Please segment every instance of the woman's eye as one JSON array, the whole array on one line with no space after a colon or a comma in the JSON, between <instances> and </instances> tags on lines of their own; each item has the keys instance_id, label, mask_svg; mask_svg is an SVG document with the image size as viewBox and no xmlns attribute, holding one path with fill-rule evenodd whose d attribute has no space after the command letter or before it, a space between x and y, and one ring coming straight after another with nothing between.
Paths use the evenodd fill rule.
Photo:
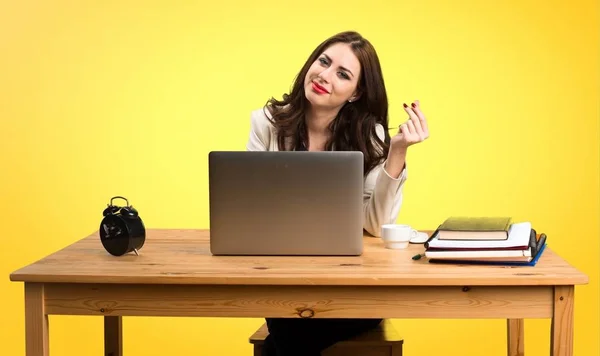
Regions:
<instances>
[{"instance_id":1,"label":"woman's eye","mask_svg":"<svg viewBox=\"0 0 600 356\"><path fill-rule=\"evenodd\" d=\"M345 79L349 79L349 76L344 72L339 72L340 77L344 78Z\"/></svg>"},{"instance_id":2,"label":"woman's eye","mask_svg":"<svg viewBox=\"0 0 600 356\"><path fill-rule=\"evenodd\" d=\"M319 58L320 63L325 64L327 64L327 60L324 58Z\"/></svg>"}]
</instances>

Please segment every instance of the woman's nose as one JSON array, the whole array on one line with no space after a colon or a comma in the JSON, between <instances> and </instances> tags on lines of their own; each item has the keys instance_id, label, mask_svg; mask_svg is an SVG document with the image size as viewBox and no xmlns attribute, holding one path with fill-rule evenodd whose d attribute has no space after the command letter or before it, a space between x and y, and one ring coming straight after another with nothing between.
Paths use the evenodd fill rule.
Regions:
<instances>
[{"instance_id":1,"label":"woman's nose","mask_svg":"<svg viewBox=\"0 0 600 356\"><path fill-rule=\"evenodd\" d=\"M317 76L324 81L329 82L331 73L329 69L325 69Z\"/></svg>"}]
</instances>

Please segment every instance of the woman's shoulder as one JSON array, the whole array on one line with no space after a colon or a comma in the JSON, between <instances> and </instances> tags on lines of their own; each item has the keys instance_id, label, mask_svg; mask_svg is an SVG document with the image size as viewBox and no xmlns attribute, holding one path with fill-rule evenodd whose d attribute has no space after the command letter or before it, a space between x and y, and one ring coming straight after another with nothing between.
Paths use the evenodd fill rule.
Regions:
<instances>
[{"instance_id":1,"label":"woman's shoulder","mask_svg":"<svg viewBox=\"0 0 600 356\"><path fill-rule=\"evenodd\" d=\"M268 126L272 125L271 121L269 120L273 117L267 107L262 107L251 111L251 118L252 124L255 124L261 126Z\"/></svg>"},{"instance_id":2,"label":"woman's shoulder","mask_svg":"<svg viewBox=\"0 0 600 356\"><path fill-rule=\"evenodd\" d=\"M249 141L247 147L248 150L267 150L271 148L271 143L275 134L274 131L274 126L270 120L272 117L266 106L262 108L251 111L251 126L250 130L251 132Z\"/></svg>"},{"instance_id":3,"label":"woman's shoulder","mask_svg":"<svg viewBox=\"0 0 600 356\"><path fill-rule=\"evenodd\" d=\"M261 132L266 133L272 132L274 128L272 121L272 115L266 107L255 109L255 110L251 111L251 126L252 130Z\"/></svg>"}]
</instances>

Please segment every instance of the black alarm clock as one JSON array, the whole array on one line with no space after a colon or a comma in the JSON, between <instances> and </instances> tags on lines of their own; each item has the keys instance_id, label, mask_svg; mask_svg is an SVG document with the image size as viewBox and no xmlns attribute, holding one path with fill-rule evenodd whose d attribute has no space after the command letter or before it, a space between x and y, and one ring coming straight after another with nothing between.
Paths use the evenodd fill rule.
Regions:
<instances>
[{"instance_id":1,"label":"black alarm clock","mask_svg":"<svg viewBox=\"0 0 600 356\"><path fill-rule=\"evenodd\" d=\"M145 227L136 209L131 206L126 198L119 196L114 196L103 212L104 217L101 222L99 230L100 238L102 245L111 255L120 256L133 251L137 256L145 241ZM126 201L126 206L117 206L113 204L113 199L122 199Z\"/></svg>"}]
</instances>

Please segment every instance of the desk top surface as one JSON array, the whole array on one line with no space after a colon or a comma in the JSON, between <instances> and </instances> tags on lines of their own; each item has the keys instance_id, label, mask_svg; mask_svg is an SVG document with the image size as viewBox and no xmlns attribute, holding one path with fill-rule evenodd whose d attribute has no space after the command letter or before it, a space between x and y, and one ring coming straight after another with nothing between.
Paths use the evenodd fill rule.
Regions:
<instances>
[{"instance_id":1,"label":"desk top surface","mask_svg":"<svg viewBox=\"0 0 600 356\"><path fill-rule=\"evenodd\" d=\"M179 284L242 285L346 285L395 286L516 285L568 285L587 284L588 277L569 264L547 247L536 266L532 267L480 266L431 264L425 258L415 261L411 257L425 251L422 244L412 244L405 250L391 250L385 248L381 239L365 236L363 256L339 257L277 256L212 256L209 247L209 230L177 229L147 229L145 243L137 256L133 253L117 257L109 255L102 246L97 232L12 273L9 278L13 281L59 283Z\"/></svg>"}]
</instances>

